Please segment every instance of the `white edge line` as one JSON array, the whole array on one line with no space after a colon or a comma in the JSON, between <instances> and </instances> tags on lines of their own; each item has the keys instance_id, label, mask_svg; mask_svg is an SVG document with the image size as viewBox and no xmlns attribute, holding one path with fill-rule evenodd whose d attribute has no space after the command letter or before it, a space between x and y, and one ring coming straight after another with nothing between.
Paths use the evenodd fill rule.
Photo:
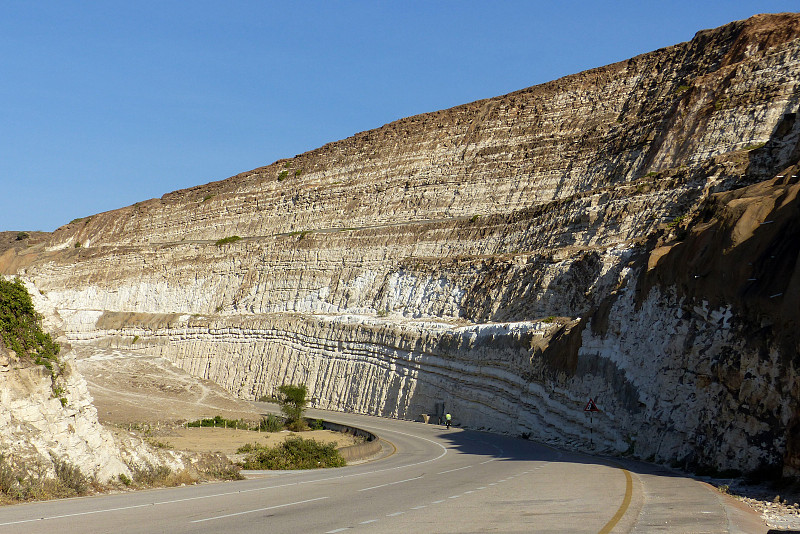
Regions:
<instances>
[{"instance_id":1,"label":"white edge line","mask_svg":"<svg viewBox=\"0 0 800 534\"><path fill-rule=\"evenodd\" d=\"M441 458L447 454L447 448L433 440L416 435L394 430L372 428L373 430L398 434L430 442L441 448L443 452L437 457L411 464L359 473L350 474L324 478L269 486L193 497L128 506L103 509L64 515L40 517L1 523L0 526L5 526L70 517L73 517L133 509L148 506L154 506L226 496L238 493L246 493L273 489L295 485L328 481L337 479L363 476L376 473L407 468L432 462ZM369 425L363 425L370 429Z\"/></svg>"},{"instance_id":2,"label":"white edge line","mask_svg":"<svg viewBox=\"0 0 800 534\"><path fill-rule=\"evenodd\" d=\"M467 469L473 467L473 465L468 465L462 467L436 473L439 475L448 473L462 470Z\"/></svg>"},{"instance_id":3,"label":"white edge line","mask_svg":"<svg viewBox=\"0 0 800 534\"><path fill-rule=\"evenodd\" d=\"M376 486L360 489L356 491L361 492L384 487L394 485L411 481L421 479L425 475L399 481L392 482Z\"/></svg>"},{"instance_id":4,"label":"white edge line","mask_svg":"<svg viewBox=\"0 0 800 534\"><path fill-rule=\"evenodd\" d=\"M322 497L289 503L252 510L217 516L191 521L191 523L197 523L214 520L237 516L280 508L328 499L326 495L325 497Z\"/></svg>"},{"instance_id":5,"label":"white edge line","mask_svg":"<svg viewBox=\"0 0 800 534\"><path fill-rule=\"evenodd\" d=\"M5 523L0 523L0 526L6 526L31 522L57 519L80 516L96 514L115 511L119 511L139 508L152 506L156 503L145 503L147 504L134 505L109 509L96 510L84 512L78 512L70 514L64 514L56 516L39 517L30 519L19 520Z\"/></svg>"}]
</instances>

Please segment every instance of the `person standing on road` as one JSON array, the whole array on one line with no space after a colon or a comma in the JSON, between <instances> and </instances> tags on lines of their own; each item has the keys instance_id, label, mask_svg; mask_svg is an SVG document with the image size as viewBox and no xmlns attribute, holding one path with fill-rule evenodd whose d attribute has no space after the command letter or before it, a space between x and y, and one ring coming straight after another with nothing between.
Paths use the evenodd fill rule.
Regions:
<instances>
[{"instance_id":1,"label":"person standing on road","mask_svg":"<svg viewBox=\"0 0 800 534\"><path fill-rule=\"evenodd\" d=\"M448 411L445 416L446 428L449 429L451 424L451 415Z\"/></svg>"}]
</instances>

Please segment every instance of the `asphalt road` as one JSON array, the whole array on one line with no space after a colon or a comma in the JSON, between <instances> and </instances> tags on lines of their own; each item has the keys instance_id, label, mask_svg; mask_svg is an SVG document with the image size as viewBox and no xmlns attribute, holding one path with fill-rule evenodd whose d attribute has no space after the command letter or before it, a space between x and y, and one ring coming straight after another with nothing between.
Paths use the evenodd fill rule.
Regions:
<instances>
[{"instance_id":1,"label":"asphalt road","mask_svg":"<svg viewBox=\"0 0 800 534\"><path fill-rule=\"evenodd\" d=\"M588 532L765 532L752 517L731 506L728 498L698 482L647 466L629 463L623 466L601 458L560 451L522 439L419 423L311 410L308 415L355 425L372 431L387 441L384 459L332 470L281 472L250 480L0 507L0 533L194 533L215 532L256 533L421 532Z\"/></svg>"}]
</instances>

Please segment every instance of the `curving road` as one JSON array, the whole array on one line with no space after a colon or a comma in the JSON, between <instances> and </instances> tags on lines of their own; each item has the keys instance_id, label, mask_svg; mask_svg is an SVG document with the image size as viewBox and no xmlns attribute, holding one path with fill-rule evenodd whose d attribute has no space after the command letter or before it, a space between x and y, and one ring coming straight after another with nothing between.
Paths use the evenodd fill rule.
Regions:
<instances>
[{"instance_id":1,"label":"curving road","mask_svg":"<svg viewBox=\"0 0 800 534\"><path fill-rule=\"evenodd\" d=\"M351 424L373 431L385 440L385 458L334 470L274 473L243 481L0 507L0 533L99 533L103 532L182 533L223 532L250 533L429 532L712 532L768 532L753 515L733 507L727 497L698 482L644 465L626 463L624 467L599 458L561 451L530 441L497 435L412 422L309 410L308 415Z\"/></svg>"}]
</instances>

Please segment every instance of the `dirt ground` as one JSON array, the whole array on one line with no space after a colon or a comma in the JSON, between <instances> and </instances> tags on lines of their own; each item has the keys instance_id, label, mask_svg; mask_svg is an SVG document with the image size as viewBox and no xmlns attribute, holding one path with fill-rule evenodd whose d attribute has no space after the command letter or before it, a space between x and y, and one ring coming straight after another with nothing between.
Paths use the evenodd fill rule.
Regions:
<instances>
[{"instance_id":1,"label":"dirt ground","mask_svg":"<svg viewBox=\"0 0 800 534\"><path fill-rule=\"evenodd\" d=\"M146 355L136 351L112 349L99 349L76 347L74 352L78 369L86 380L101 422L122 425L141 423L162 423L192 421L219 415L227 419L241 419L249 421L259 421L263 415L256 411L251 403L237 398L220 386L208 380L202 380L190 375L164 358Z\"/></svg>"},{"instance_id":2,"label":"dirt ground","mask_svg":"<svg viewBox=\"0 0 800 534\"><path fill-rule=\"evenodd\" d=\"M253 431L203 427L197 428L190 427L161 430L152 435L151 441L157 441L171 449L195 452L220 452L230 457L235 455L238 448L247 444L274 446L280 443L288 437L297 436L306 439L314 439L319 442L326 443L335 442L339 448L357 443L352 435L325 430L317 430L298 433L285 431L273 433L261 433Z\"/></svg>"},{"instance_id":3,"label":"dirt ground","mask_svg":"<svg viewBox=\"0 0 800 534\"><path fill-rule=\"evenodd\" d=\"M237 398L220 386L210 381L193 377L164 358L144 355L137 351L75 347L76 366L86 380L101 422L123 430L146 430L143 434L151 443L173 449L197 452L219 452L233 456L238 448L248 443L273 445L293 435L324 442L336 442L339 447L355 444L352 435L329 431L259 433L253 431L206 427L194 428L182 428L180 423L218 416L231 420L260 421L264 414L258 412L250 402Z\"/></svg>"}]
</instances>

